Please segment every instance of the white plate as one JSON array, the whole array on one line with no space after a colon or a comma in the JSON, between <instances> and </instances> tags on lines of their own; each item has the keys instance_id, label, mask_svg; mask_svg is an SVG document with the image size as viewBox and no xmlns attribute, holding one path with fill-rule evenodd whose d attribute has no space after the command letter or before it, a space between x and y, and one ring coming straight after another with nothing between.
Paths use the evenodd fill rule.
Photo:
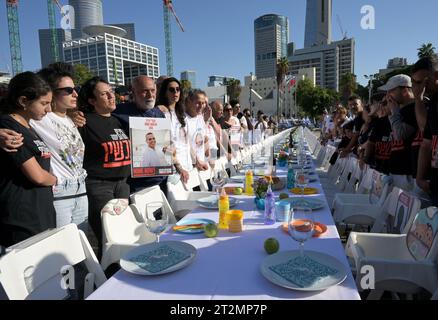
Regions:
<instances>
[{"instance_id":1,"label":"white plate","mask_svg":"<svg viewBox=\"0 0 438 320\"><path fill-rule=\"evenodd\" d=\"M215 194L211 196L205 198L199 199L198 198L197 202L202 208L209 209L218 209L218 198ZM229 204L230 208L236 206L238 202L237 198L231 197L229 197Z\"/></svg>"},{"instance_id":2,"label":"white plate","mask_svg":"<svg viewBox=\"0 0 438 320\"><path fill-rule=\"evenodd\" d=\"M121 268L128 272L140 275L159 275L176 271L185 267L192 263L192 262L196 256L197 252L196 248L189 244L183 242L173 241L163 241L159 243L152 243L145 245L140 246L130 251L120 260L120 264ZM189 255L186 259L161 271L154 273L144 269L134 262L131 259L155 250L162 246L166 245L178 252Z\"/></svg>"},{"instance_id":3,"label":"white plate","mask_svg":"<svg viewBox=\"0 0 438 320\"><path fill-rule=\"evenodd\" d=\"M273 283L282 287L300 291L321 291L341 283L347 278L347 271L345 266L340 261L333 257L323 253L304 250L305 255L309 257L313 260L336 271L336 274L323 277L309 285L301 286L284 278L269 268L272 266L276 266L282 263L285 263L299 256L300 254L299 249L294 251L284 251L269 256L264 259L261 265L261 271L264 277Z\"/></svg>"}]
</instances>

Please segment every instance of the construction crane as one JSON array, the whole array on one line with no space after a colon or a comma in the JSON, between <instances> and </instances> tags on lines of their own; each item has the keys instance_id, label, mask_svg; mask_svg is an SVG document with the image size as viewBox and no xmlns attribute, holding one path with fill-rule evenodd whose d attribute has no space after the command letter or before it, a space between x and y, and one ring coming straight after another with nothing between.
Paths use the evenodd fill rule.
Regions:
<instances>
[{"instance_id":1,"label":"construction crane","mask_svg":"<svg viewBox=\"0 0 438 320\"><path fill-rule=\"evenodd\" d=\"M169 76L173 76L173 51L172 42L171 21L170 23L171 17L171 12L174 17L182 32L185 31L173 7L172 0L163 0L163 10L164 20L165 42L166 53L167 75Z\"/></svg>"},{"instance_id":2,"label":"construction crane","mask_svg":"<svg viewBox=\"0 0 438 320\"><path fill-rule=\"evenodd\" d=\"M12 75L14 76L19 73L23 72L20 35L19 27L18 8L18 0L6 0L7 14L10 47L12 68Z\"/></svg>"},{"instance_id":3,"label":"construction crane","mask_svg":"<svg viewBox=\"0 0 438 320\"><path fill-rule=\"evenodd\" d=\"M58 0L47 0L48 13L49 21L49 27L51 31L51 50L54 61L60 61L59 45L59 41L56 28L55 4L59 9L61 12L62 8Z\"/></svg>"},{"instance_id":4,"label":"construction crane","mask_svg":"<svg viewBox=\"0 0 438 320\"><path fill-rule=\"evenodd\" d=\"M344 32L344 29L343 29L341 20L338 14L337 16L337 21L340 28L341 33L343 37L343 40L347 39L347 31Z\"/></svg>"}]
</instances>

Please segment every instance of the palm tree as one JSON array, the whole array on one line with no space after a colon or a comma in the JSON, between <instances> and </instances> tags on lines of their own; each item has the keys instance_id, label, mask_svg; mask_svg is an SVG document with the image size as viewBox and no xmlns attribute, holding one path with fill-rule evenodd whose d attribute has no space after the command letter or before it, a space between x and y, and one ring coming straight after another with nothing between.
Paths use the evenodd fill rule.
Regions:
<instances>
[{"instance_id":1,"label":"palm tree","mask_svg":"<svg viewBox=\"0 0 438 320\"><path fill-rule=\"evenodd\" d=\"M241 84L240 80L236 79L230 79L226 81L225 86L226 84L227 95L229 96L230 100L238 100L242 89L240 85Z\"/></svg>"},{"instance_id":2,"label":"palm tree","mask_svg":"<svg viewBox=\"0 0 438 320\"><path fill-rule=\"evenodd\" d=\"M417 49L418 51L418 56L420 59L423 58L433 56L435 55L435 48L432 43L424 43L421 47Z\"/></svg>"},{"instance_id":3,"label":"palm tree","mask_svg":"<svg viewBox=\"0 0 438 320\"><path fill-rule=\"evenodd\" d=\"M183 96L185 97L192 88L192 85L190 81L188 80L181 80L181 88Z\"/></svg>"},{"instance_id":4,"label":"palm tree","mask_svg":"<svg viewBox=\"0 0 438 320\"><path fill-rule=\"evenodd\" d=\"M285 57L281 57L277 62L276 68L277 72L276 71L277 91L277 119L279 119L280 105L279 107L280 101L280 87L282 84L288 72L289 68L289 62L287 58Z\"/></svg>"},{"instance_id":5,"label":"palm tree","mask_svg":"<svg viewBox=\"0 0 438 320\"><path fill-rule=\"evenodd\" d=\"M342 102L345 103L347 102L349 97L354 93L356 92L357 88L356 76L354 74L350 73L346 73L341 77L340 82L340 91L342 95Z\"/></svg>"}]
</instances>

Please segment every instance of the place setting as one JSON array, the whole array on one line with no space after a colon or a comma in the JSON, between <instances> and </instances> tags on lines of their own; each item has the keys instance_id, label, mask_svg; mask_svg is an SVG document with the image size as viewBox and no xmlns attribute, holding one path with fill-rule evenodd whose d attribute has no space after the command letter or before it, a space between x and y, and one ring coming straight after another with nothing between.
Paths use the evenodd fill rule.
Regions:
<instances>
[{"instance_id":1,"label":"place setting","mask_svg":"<svg viewBox=\"0 0 438 320\"><path fill-rule=\"evenodd\" d=\"M287 215L287 222L282 225L282 229L287 232L293 240L298 242L300 247L299 250L290 250L278 252L267 256L262 262L260 266L260 270L263 276L269 281L276 285L289 289L300 291L321 291L337 285L343 282L347 277L347 269L339 260L327 254L315 251L304 250L304 245L307 240L318 237L328 229L322 224L315 222L313 218L313 211L309 208L293 206Z\"/></svg>"},{"instance_id":2,"label":"place setting","mask_svg":"<svg viewBox=\"0 0 438 320\"><path fill-rule=\"evenodd\" d=\"M174 227L170 222L171 220L169 212L164 210L162 202L153 202L147 204L144 216L144 223L149 231L157 237L155 242L139 246L130 251L120 259L120 265L123 270L138 275L149 276L160 275L176 271L186 267L192 263L197 255L197 251L195 247L187 243L179 241L160 241L160 235ZM190 229L180 230L187 233L194 233L198 231L194 228ZM186 221L193 225L196 221ZM201 219L197 219L196 223L201 223Z\"/></svg>"}]
</instances>

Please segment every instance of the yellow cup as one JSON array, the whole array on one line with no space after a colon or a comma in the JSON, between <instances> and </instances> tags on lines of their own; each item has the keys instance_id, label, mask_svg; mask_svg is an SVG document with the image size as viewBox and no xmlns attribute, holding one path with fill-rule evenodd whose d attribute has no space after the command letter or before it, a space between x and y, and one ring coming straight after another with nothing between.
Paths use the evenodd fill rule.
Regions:
<instances>
[{"instance_id":1,"label":"yellow cup","mask_svg":"<svg viewBox=\"0 0 438 320\"><path fill-rule=\"evenodd\" d=\"M238 233L243 231L243 222L244 212L241 210L229 210L226 215L226 219L228 226L228 231L234 233Z\"/></svg>"}]
</instances>

